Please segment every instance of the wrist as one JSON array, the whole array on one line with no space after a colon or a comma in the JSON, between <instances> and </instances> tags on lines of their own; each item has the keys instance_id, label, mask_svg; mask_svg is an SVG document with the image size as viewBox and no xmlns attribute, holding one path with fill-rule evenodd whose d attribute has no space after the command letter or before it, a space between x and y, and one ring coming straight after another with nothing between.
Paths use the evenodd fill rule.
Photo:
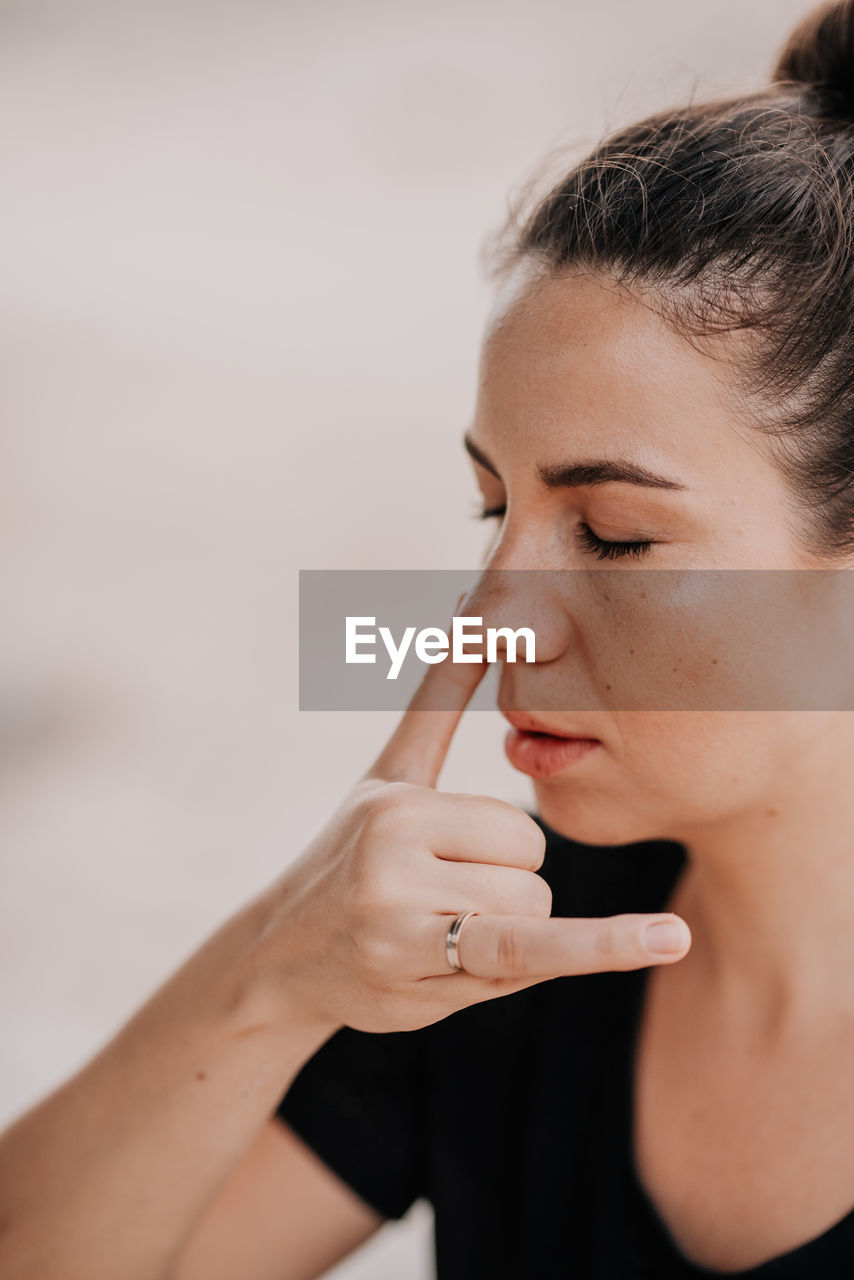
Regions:
<instances>
[{"instance_id":1,"label":"wrist","mask_svg":"<svg viewBox=\"0 0 854 1280\"><path fill-rule=\"evenodd\" d=\"M224 1012L230 1035L241 1038L251 1035L261 1035L317 1047L342 1026L341 1022L316 1007L297 981L295 965L288 939L283 937L277 896L269 891L247 905L232 922L240 937L235 963L230 966L228 987L224 994Z\"/></svg>"}]
</instances>

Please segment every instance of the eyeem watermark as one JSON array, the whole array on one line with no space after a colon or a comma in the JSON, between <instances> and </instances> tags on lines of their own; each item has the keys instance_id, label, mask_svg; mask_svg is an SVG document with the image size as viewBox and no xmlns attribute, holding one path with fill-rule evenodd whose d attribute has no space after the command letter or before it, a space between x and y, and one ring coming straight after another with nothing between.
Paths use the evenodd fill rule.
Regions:
<instances>
[{"instance_id":1,"label":"eyeem watermark","mask_svg":"<svg viewBox=\"0 0 854 1280\"><path fill-rule=\"evenodd\" d=\"M854 710L854 570L648 569L601 569L303 570L299 576L299 706L304 711L401 711L412 700L426 672L489 657L488 667L467 708L495 711L501 687L515 709L533 712L620 711ZM456 689L439 684L430 706L455 705Z\"/></svg>"},{"instance_id":2,"label":"eyeem watermark","mask_svg":"<svg viewBox=\"0 0 854 1280\"><path fill-rule=\"evenodd\" d=\"M520 639L524 641L524 662L535 663L536 637L532 628L487 627L484 632L482 616L453 616L450 636L443 628L429 626L418 630L413 626L406 626L398 643L389 627L383 626L376 628L376 616L347 616L345 620L345 660L347 664L375 664L377 660L376 648L379 638L390 660L386 680L396 680L410 650L420 662L432 665L444 661L450 654L454 663L473 663L482 661L484 644L487 663L498 661L498 645L503 642L502 660L512 663L517 662L517 648ZM480 645L480 653L468 653L465 646L473 644Z\"/></svg>"}]
</instances>

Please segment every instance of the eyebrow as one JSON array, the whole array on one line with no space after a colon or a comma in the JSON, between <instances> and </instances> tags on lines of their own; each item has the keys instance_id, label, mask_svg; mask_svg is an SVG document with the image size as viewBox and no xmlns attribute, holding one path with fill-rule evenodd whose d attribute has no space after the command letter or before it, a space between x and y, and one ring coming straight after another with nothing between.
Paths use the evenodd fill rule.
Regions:
<instances>
[{"instance_id":1,"label":"eyebrow","mask_svg":"<svg viewBox=\"0 0 854 1280\"><path fill-rule=\"evenodd\" d=\"M550 488L592 486L610 483L627 483L645 487L673 490L684 490L688 488L685 484L654 473L628 460L616 459L595 459L578 462L537 467L537 473L541 481ZM463 439L464 446L469 455L486 470L500 480L500 476L494 465L466 433Z\"/></svg>"}]
</instances>

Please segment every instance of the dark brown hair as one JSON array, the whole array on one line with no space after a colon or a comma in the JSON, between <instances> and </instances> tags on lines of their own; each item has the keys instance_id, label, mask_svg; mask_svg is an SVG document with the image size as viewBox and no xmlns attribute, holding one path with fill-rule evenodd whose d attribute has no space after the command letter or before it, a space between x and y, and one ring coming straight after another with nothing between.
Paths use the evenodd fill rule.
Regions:
<instances>
[{"instance_id":1,"label":"dark brown hair","mask_svg":"<svg viewBox=\"0 0 854 1280\"><path fill-rule=\"evenodd\" d=\"M854 0L819 8L790 36L767 87L753 93L660 113L610 135L556 184L526 216L515 211L494 263L499 274L522 260L535 261L549 274L592 269L646 300L686 337L743 330L734 385L751 423L765 436L769 453L788 481L804 547L821 555L854 554Z\"/></svg>"}]
</instances>

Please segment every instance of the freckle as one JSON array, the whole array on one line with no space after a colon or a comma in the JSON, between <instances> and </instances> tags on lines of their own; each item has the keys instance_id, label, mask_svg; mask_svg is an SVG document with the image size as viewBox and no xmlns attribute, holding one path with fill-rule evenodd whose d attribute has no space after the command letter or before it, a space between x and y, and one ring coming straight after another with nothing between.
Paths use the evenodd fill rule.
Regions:
<instances>
[{"instance_id":1,"label":"freckle","mask_svg":"<svg viewBox=\"0 0 854 1280\"><path fill-rule=\"evenodd\" d=\"M644 591L640 592L640 598L646 599L646 593L647 592Z\"/></svg>"},{"instance_id":2,"label":"freckle","mask_svg":"<svg viewBox=\"0 0 854 1280\"><path fill-rule=\"evenodd\" d=\"M633 650L635 649L630 648L629 650L629 654L633 655L635 651Z\"/></svg>"},{"instance_id":3,"label":"freckle","mask_svg":"<svg viewBox=\"0 0 854 1280\"><path fill-rule=\"evenodd\" d=\"M772 817L775 816L779 816L779 810L775 808L771 808L766 810L766 816Z\"/></svg>"},{"instance_id":4,"label":"freckle","mask_svg":"<svg viewBox=\"0 0 854 1280\"><path fill-rule=\"evenodd\" d=\"M606 684L606 690L610 691L612 689L612 685L610 684Z\"/></svg>"},{"instance_id":5,"label":"freckle","mask_svg":"<svg viewBox=\"0 0 854 1280\"><path fill-rule=\"evenodd\" d=\"M718 660L716 658L712 658L711 661L712 664L717 664Z\"/></svg>"},{"instance_id":6,"label":"freckle","mask_svg":"<svg viewBox=\"0 0 854 1280\"><path fill-rule=\"evenodd\" d=\"M196 1079L199 1081L204 1081L208 1078L206 1072L202 1071L198 1071L196 1074Z\"/></svg>"}]
</instances>

